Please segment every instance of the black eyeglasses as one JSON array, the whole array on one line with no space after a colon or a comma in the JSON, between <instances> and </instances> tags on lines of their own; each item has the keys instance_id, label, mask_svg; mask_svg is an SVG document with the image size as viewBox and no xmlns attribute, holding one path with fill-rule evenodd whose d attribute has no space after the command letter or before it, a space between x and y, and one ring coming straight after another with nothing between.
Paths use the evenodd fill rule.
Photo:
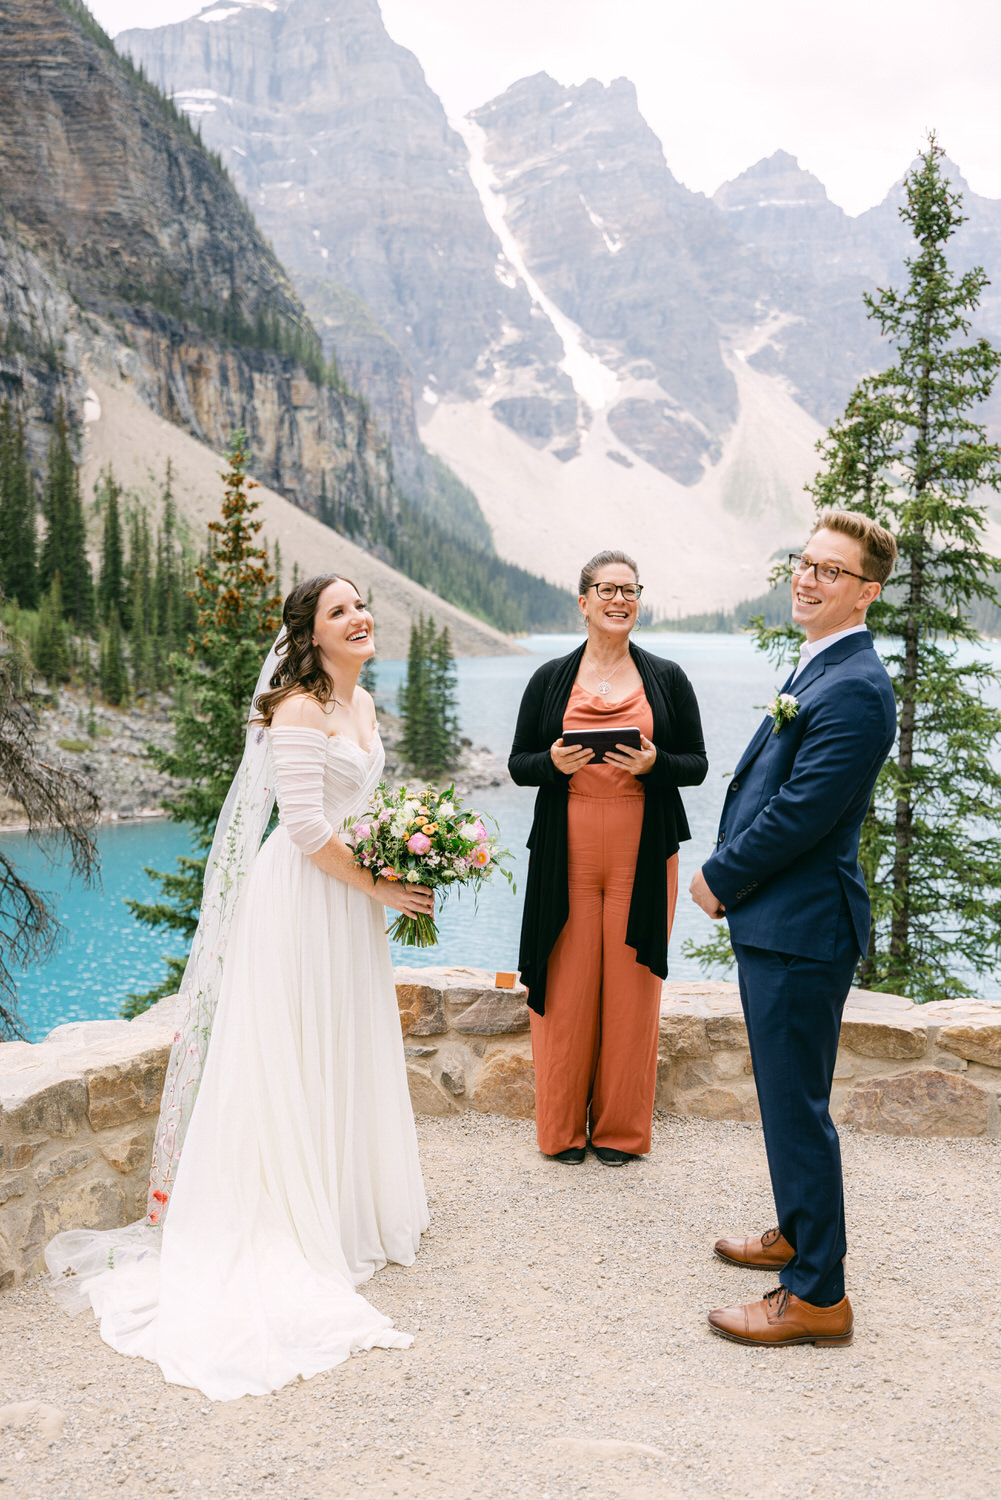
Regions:
<instances>
[{"instance_id":1,"label":"black eyeglasses","mask_svg":"<svg viewBox=\"0 0 1001 1500\"><path fill-rule=\"evenodd\" d=\"M594 589L599 598L606 600L612 600L619 592L625 601L639 601L643 591L643 586L638 584L624 585L617 585L610 582L599 582L586 586Z\"/></svg>"},{"instance_id":2,"label":"black eyeglasses","mask_svg":"<svg viewBox=\"0 0 1001 1500\"><path fill-rule=\"evenodd\" d=\"M861 581L870 582L874 581L837 565L826 563L818 563L809 561L801 555L790 553L787 558L794 576L803 576L812 569L817 580L833 584L841 574L853 577Z\"/></svg>"}]
</instances>

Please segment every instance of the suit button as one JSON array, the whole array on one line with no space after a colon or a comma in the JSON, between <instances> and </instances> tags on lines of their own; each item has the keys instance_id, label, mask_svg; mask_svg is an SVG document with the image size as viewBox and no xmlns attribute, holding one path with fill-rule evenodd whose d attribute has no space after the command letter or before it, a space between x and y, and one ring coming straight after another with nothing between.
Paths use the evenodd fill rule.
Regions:
<instances>
[{"instance_id":1,"label":"suit button","mask_svg":"<svg viewBox=\"0 0 1001 1500\"><path fill-rule=\"evenodd\" d=\"M739 781L735 779L731 781L730 786L730 791L734 792L738 791L740 785Z\"/></svg>"},{"instance_id":2,"label":"suit button","mask_svg":"<svg viewBox=\"0 0 1001 1500\"><path fill-rule=\"evenodd\" d=\"M725 830L720 830L717 840L717 847L723 844L725 839Z\"/></svg>"}]
</instances>

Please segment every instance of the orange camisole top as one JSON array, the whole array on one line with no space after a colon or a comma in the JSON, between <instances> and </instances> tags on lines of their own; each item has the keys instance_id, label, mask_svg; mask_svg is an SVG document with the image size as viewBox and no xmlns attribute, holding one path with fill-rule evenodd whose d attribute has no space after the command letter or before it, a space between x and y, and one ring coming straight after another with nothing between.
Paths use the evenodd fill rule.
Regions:
<instances>
[{"instance_id":1,"label":"orange camisole top","mask_svg":"<svg viewBox=\"0 0 1001 1500\"><path fill-rule=\"evenodd\" d=\"M590 693L575 681L564 715L563 730L589 730L598 728L635 727L649 739L653 733L653 715L642 684L626 698L609 705L600 695ZM569 793L598 798L644 795L643 784L629 772L611 762L588 764L570 778Z\"/></svg>"}]
</instances>

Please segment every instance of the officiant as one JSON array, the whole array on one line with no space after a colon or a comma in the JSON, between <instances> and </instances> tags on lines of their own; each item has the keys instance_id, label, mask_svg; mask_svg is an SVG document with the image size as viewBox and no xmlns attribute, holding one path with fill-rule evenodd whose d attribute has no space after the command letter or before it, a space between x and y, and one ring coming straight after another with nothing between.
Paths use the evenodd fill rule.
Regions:
<instances>
[{"instance_id":1,"label":"officiant","mask_svg":"<svg viewBox=\"0 0 1001 1500\"><path fill-rule=\"evenodd\" d=\"M563 1163L582 1163L588 1141L601 1163L618 1167L650 1151L657 1062L660 997L677 894L679 843L691 836L678 787L702 783L708 768L697 701L689 680L677 664L639 648L631 639L643 594L636 563L622 551L602 551L587 563L580 574L578 603L586 629L586 642L567 656L547 662L532 675L522 700L508 768L516 784L538 786L519 953L521 976L528 989L536 1083L537 1140L542 1153Z\"/></svg>"}]
</instances>

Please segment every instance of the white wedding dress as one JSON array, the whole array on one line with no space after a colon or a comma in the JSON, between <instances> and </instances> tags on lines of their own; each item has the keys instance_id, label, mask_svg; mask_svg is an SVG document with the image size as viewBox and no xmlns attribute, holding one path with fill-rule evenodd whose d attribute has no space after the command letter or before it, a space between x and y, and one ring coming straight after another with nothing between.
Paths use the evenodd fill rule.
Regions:
<instances>
[{"instance_id":1,"label":"white wedding dress","mask_svg":"<svg viewBox=\"0 0 1001 1500\"><path fill-rule=\"evenodd\" d=\"M115 1232L74 1231L55 1237L46 1254L51 1273L97 1314L103 1339L118 1351L156 1361L168 1381L198 1388L215 1401L269 1392L300 1376L308 1377L371 1347L406 1347L411 1341L354 1290L389 1261L411 1265L428 1222L383 907L363 892L321 872L307 856L365 808L385 763L378 734L367 752L345 736L292 727L269 730L282 823L260 848L234 910L210 1045L162 1231L146 1222Z\"/></svg>"}]
</instances>

